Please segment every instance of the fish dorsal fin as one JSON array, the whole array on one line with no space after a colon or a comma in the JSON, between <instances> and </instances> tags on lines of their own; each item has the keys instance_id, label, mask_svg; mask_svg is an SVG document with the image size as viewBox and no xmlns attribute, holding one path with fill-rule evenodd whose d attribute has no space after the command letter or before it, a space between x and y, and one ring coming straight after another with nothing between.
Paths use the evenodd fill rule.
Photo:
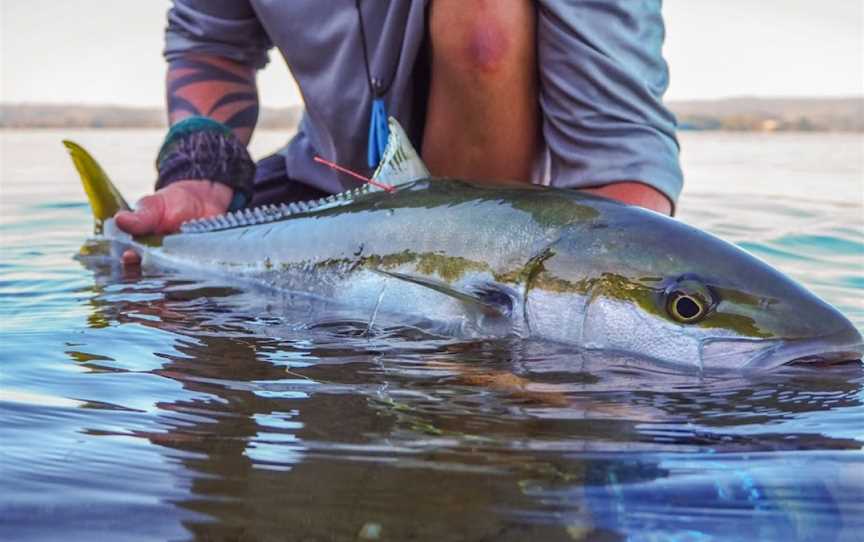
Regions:
<instances>
[{"instance_id":1,"label":"fish dorsal fin","mask_svg":"<svg viewBox=\"0 0 864 542\"><path fill-rule=\"evenodd\" d=\"M504 291L493 287L481 287L469 291L453 287L449 284L426 277L376 269L375 271L383 275L431 289L459 300L468 305L476 308L488 316L499 317L508 317L512 314L513 302L511 295Z\"/></svg>"},{"instance_id":2,"label":"fish dorsal fin","mask_svg":"<svg viewBox=\"0 0 864 542\"><path fill-rule=\"evenodd\" d=\"M211 217L190 220L181 225L181 233L205 233L238 227L249 226L291 218L298 215L349 203L358 196L380 189L368 184L358 188L317 200L294 202L277 206L269 205L238 210ZM385 185L393 186L429 177L430 173L420 158L403 129L394 118L389 117L389 137L380 163L373 176L373 180L378 181Z\"/></svg>"},{"instance_id":3,"label":"fish dorsal fin","mask_svg":"<svg viewBox=\"0 0 864 542\"><path fill-rule=\"evenodd\" d=\"M430 177L430 173L411 143L404 130L395 118L391 117L388 119L389 137L381 160L373 175L373 180L394 186Z\"/></svg>"},{"instance_id":4,"label":"fish dorsal fin","mask_svg":"<svg viewBox=\"0 0 864 542\"><path fill-rule=\"evenodd\" d=\"M245 208L234 211L228 211L223 214L189 220L181 224L180 229L181 233L206 233L240 227L252 226L289 219L323 210L350 204L355 198L368 193L372 190L368 184L357 188L318 199L286 203L261 205L256 207Z\"/></svg>"}]
</instances>

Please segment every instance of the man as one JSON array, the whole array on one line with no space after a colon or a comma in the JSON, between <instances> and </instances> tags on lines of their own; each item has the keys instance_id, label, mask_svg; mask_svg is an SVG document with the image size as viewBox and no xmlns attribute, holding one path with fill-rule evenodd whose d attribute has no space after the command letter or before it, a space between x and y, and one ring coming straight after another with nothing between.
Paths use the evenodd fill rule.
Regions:
<instances>
[{"instance_id":1,"label":"man","mask_svg":"<svg viewBox=\"0 0 864 542\"><path fill-rule=\"evenodd\" d=\"M117 225L133 234L172 232L187 220L249 205L318 197L354 187L353 181L312 162L316 154L355 170L367 170L374 153L375 130L369 126L374 101L402 123L433 175L488 181L511 179L578 188L670 215L682 185L673 117L661 103L669 78L661 52L664 30L659 1L575 0L394 0L389 2L350 0L271 2L264 0L176 0L168 13L166 41L168 111L172 127L159 154L157 192L140 200L136 211L119 213ZM267 63L267 50L274 45L282 53L304 96L305 112L297 133L284 150L254 166L245 151L259 112L254 73ZM137 263L137 255L125 253L124 262Z\"/></svg>"}]
</instances>

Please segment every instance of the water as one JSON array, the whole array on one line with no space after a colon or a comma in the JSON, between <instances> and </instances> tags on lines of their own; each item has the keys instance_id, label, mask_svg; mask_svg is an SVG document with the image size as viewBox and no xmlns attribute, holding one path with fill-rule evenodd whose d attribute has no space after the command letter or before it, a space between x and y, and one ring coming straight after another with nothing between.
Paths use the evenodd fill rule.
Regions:
<instances>
[{"instance_id":1,"label":"water","mask_svg":"<svg viewBox=\"0 0 864 542\"><path fill-rule=\"evenodd\" d=\"M71 259L90 231L89 209L58 139L71 136L89 147L130 197L151 185L152 157L161 135L157 131L1 132L0 245L0 411L0 540L72 539L389 540L863 540L864 534L864 370L859 363L818 369L801 367L755 376L698 377L614 367L616 359L537 342L451 340L407 331L384 321L370 338L362 325L334 318L309 322L309 307L299 302L287 308L263 294L165 272L134 273ZM684 134L687 184L679 217L740 244L799 279L839 307L864 330L864 147L860 135L764 135ZM278 145L279 134L263 133L254 142L257 155Z\"/></svg>"}]
</instances>

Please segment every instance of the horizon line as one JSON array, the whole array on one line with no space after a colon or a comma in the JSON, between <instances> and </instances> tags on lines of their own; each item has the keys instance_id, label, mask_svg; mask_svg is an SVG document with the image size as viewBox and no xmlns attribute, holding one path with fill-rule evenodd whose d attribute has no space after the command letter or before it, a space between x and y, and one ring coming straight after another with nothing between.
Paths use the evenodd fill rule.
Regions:
<instances>
[{"instance_id":1,"label":"horizon line","mask_svg":"<svg viewBox=\"0 0 864 542\"><path fill-rule=\"evenodd\" d=\"M708 102L742 100L854 100L864 100L864 91L859 94L813 95L764 95L750 94L732 95L717 97L693 98L678 98L663 100L668 103L695 102ZM0 99L0 106L79 107L111 107L141 109L159 109L164 108L164 104L139 104L108 102L71 102L38 101L31 102L25 101L11 101ZM261 104L261 108L274 109L285 109L303 107L303 103L283 105L271 105Z\"/></svg>"}]
</instances>

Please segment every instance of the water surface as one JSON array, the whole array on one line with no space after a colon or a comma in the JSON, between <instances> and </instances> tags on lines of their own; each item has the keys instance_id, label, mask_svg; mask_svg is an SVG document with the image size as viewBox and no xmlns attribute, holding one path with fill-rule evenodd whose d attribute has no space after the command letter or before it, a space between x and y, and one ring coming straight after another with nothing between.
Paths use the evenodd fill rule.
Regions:
<instances>
[{"instance_id":1,"label":"water surface","mask_svg":"<svg viewBox=\"0 0 864 542\"><path fill-rule=\"evenodd\" d=\"M101 263L82 264L72 258L90 232L90 211L58 140L71 136L90 148L129 196L141 196L149 185L159 131L42 132L0 132L0 323L0 540L82 539L389 540L861 540L864 529L864 371L859 363L820 369L800 367L759 375L706 378L622 367L626 360L539 342L453 340L404 329L384 319L371 334L345 314L323 315L308 303L169 272L129 272ZM840 308L864 330L864 142L860 136L813 134L704 134L683 134L684 160L688 181L678 217L736 242L798 279ZM259 156L283 140L280 134L261 133L253 146Z\"/></svg>"}]
</instances>

